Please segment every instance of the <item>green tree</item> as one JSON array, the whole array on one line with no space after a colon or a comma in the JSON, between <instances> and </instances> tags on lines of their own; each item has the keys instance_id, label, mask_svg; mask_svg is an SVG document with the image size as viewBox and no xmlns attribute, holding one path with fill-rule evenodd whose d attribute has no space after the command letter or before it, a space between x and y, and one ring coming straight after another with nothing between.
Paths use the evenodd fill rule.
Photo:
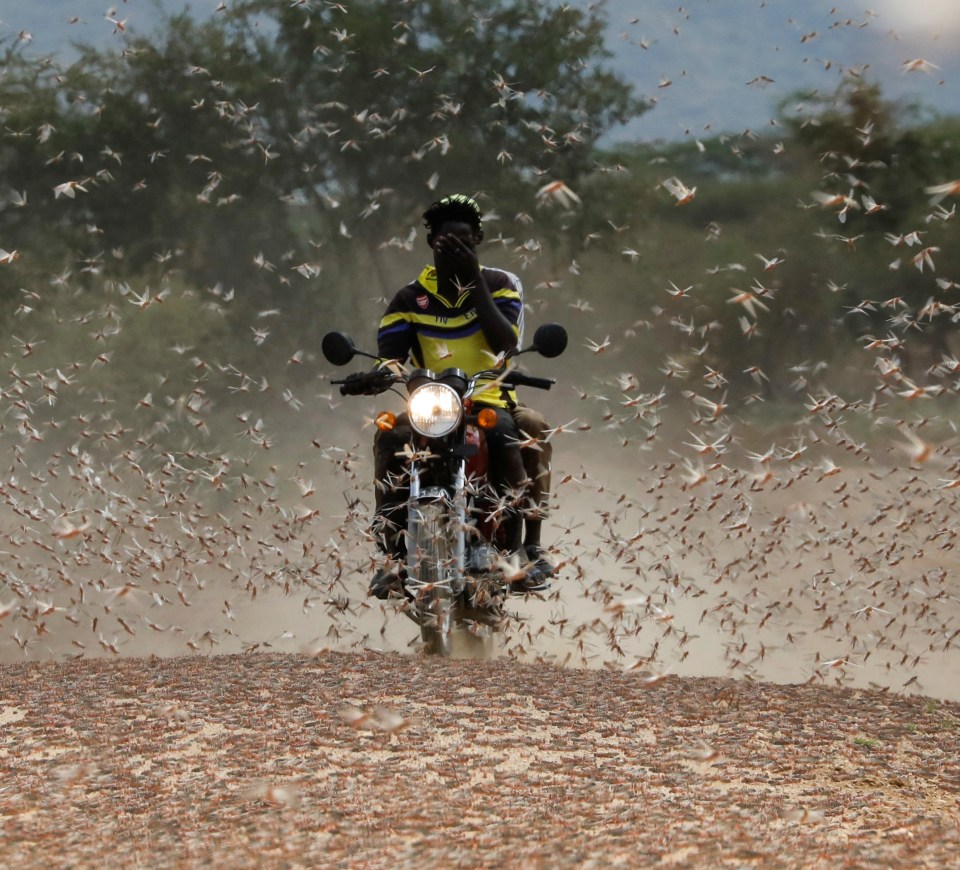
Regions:
<instances>
[{"instance_id":1,"label":"green tree","mask_svg":"<svg viewBox=\"0 0 960 870\"><path fill-rule=\"evenodd\" d=\"M122 55L86 49L69 68L36 76L28 60L17 57L17 76L5 78L7 122L22 131L22 137L7 147L4 176L9 187L26 192L31 207L11 217L9 230L28 240L43 226L56 228L56 235L80 257L103 257L106 246L112 252L106 263L121 274L139 274L155 259L162 264L175 257L195 281L236 280L239 248L256 252L258 242L275 241L288 225L288 208L277 196L278 187L249 128L249 100L256 102L264 87L257 63L221 23L196 24L182 15L171 20L163 41L157 44L145 38L135 39ZM217 79L203 63L213 58L217 63Z\"/></svg>"},{"instance_id":2,"label":"green tree","mask_svg":"<svg viewBox=\"0 0 960 870\"><path fill-rule=\"evenodd\" d=\"M843 218L842 231L835 234L849 240L845 254L856 254L836 259L834 280L848 289L841 297L848 310L857 308L859 314L844 319L856 336L898 336L911 341L889 341L914 378L951 351L950 338L955 331L950 281L937 280L944 274L955 275L960 262L951 237L952 210L931 202L924 188L955 177L960 165L952 145L957 124L927 118L917 106L897 104L884 99L878 84L853 79L845 81L833 95L810 100L799 115L783 118L798 145L807 148L822 168L821 192L845 198L845 204L837 208Z\"/></svg>"},{"instance_id":3,"label":"green tree","mask_svg":"<svg viewBox=\"0 0 960 870\"><path fill-rule=\"evenodd\" d=\"M605 68L602 7L582 11L540 0L398 3L382 0L340 4L287 4L249 0L199 24L186 14L174 15L157 34L129 35L122 54L86 49L66 70L34 61L11 47L0 93L6 127L21 132L4 140L3 182L26 195L30 208L0 212L7 247L23 247L25 268L40 237L50 237L42 265L117 277L139 275L160 283L174 269L195 285L236 288L235 310L248 319L252 310L275 307L309 313L330 289L360 280L382 292L396 281L388 271L390 247L409 248L417 216L434 191L463 190L480 195L507 216L535 210L537 189L547 180L561 179L574 187L591 172L593 150L606 131L645 110L628 84ZM543 232L561 225L550 210L540 211ZM358 261L368 277L355 276Z\"/></svg>"},{"instance_id":4,"label":"green tree","mask_svg":"<svg viewBox=\"0 0 960 870\"><path fill-rule=\"evenodd\" d=\"M86 196L72 197L75 212L62 219L96 218L109 238L127 243L135 266L158 248L186 241L185 225L196 235L198 206L246 201L246 212L259 212L260 233L275 226L282 207L291 202L313 203L338 227L342 221L377 239L419 208L430 187L481 190L505 199L504 209L530 208L541 177L558 177L573 185L590 170L593 147L608 130L647 108L632 96L630 86L604 67L603 20L597 8L589 13L536 0L401 4L369 0L348 7L253 1L232 6L229 14L198 24L184 14L171 18L160 35L133 38L121 56L87 49L68 70L41 70L10 50L4 88L7 126L24 132L8 146L7 181L43 192L51 182L88 181ZM229 209L218 213L218 226L230 232ZM75 179L63 170L75 162ZM238 221L246 237L252 228Z\"/></svg>"},{"instance_id":5,"label":"green tree","mask_svg":"<svg viewBox=\"0 0 960 870\"><path fill-rule=\"evenodd\" d=\"M259 57L274 57L286 107L282 127L291 137L277 135L277 125L265 119L265 131L277 152L287 152L288 192L314 200L331 219L377 245L396 232L397 223L412 221L432 189L460 189L489 196L500 213L512 214L534 209L534 194L543 180L560 179L575 187L592 169L592 154L600 138L614 126L642 113L647 105L633 97L630 86L604 67L603 19L599 7L586 12L542 0L396 3L389 0L367 0L347 6L282 5L252 0L232 13L258 47Z\"/></svg>"}]
</instances>

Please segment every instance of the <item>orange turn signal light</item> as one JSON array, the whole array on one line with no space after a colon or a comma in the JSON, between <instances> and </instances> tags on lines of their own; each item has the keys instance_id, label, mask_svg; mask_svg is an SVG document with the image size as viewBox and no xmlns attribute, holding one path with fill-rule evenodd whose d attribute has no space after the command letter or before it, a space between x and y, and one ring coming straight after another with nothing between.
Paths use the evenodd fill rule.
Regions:
<instances>
[{"instance_id":1,"label":"orange turn signal light","mask_svg":"<svg viewBox=\"0 0 960 870\"><path fill-rule=\"evenodd\" d=\"M394 429L396 424L396 416L393 412L387 411L383 411L378 413L375 419L375 424L378 429L382 431L389 431Z\"/></svg>"},{"instance_id":2,"label":"orange turn signal light","mask_svg":"<svg viewBox=\"0 0 960 870\"><path fill-rule=\"evenodd\" d=\"M491 408L482 408L477 415L477 423L479 427L485 430L491 430L497 426L498 418L496 411Z\"/></svg>"}]
</instances>

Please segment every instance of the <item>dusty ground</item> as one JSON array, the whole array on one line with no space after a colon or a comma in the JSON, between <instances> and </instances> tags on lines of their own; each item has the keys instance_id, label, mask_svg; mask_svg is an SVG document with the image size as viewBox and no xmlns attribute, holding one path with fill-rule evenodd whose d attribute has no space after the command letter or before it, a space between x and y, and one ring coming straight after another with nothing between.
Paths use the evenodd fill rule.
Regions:
<instances>
[{"instance_id":1,"label":"dusty ground","mask_svg":"<svg viewBox=\"0 0 960 870\"><path fill-rule=\"evenodd\" d=\"M960 520L950 443L921 468L897 466L890 450L834 471L821 456L793 460L803 444L777 435L780 446L762 486L747 464L651 456L557 470L558 501L546 534L562 570L551 594L519 602L494 661L426 662L411 644L418 631L391 606L365 596L372 565L365 494L369 475L360 460L330 449L334 467L304 508L277 484L296 472L280 465L258 484L240 470L211 496L205 480L167 466L128 495L92 482L90 491L54 493L49 485L6 485L8 507L0 511L0 825L0 867L638 867L942 867L955 865L959 842L960 617L955 546ZM64 459L56 480L88 479Z\"/></svg>"},{"instance_id":2,"label":"dusty ground","mask_svg":"<svg viewBox=\"0 0 960 870\"><path fill-rule=\"evenodd\" d=\"M439 661L393 654L330 652L313 657L270 654L96 660L6 665L0 671L0 865L11 867L241 867L608 866L943 867L955 862L960 840L960 704L860 690L675 676L653 681L642 672L567 669L509 661Z\"/></svg>"}]
</instances>

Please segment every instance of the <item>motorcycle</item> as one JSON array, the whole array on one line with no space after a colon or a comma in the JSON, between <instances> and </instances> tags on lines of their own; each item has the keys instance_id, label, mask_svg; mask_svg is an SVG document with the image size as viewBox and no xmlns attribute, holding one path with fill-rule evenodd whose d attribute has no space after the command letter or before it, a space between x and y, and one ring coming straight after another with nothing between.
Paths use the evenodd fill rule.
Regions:
<instances>
[{"instance_id":1,"label":"motorcycle","mask_svg":"<svg viewBox=\"0 0 960 870\"><path fill-rule=\"evenodd\" d=\"M413 437L407 449L409 493L407 499L406 557L398 575L404 596L403 612L419 625L426 653L442 656L452 655L455 633L475 640L501 628L506 617L505 602L511 594L527 594L513 586L504 553L511 522L520 522L519 516L501 503L487 483L488 458L483 433L497 424L496 412L490 407L474 407L472 397L479 384L486 389L492 380L506 388L527 387L550 390L556 379L536 377L506 366L507 360L532 350L549 359L559 356L567 347L567 331L558 324L542 324L536 331L531 345L506 356L501 368L482 371L470 376L455 367L436 373L426 369L380 368L333 381L343 395L374 395L405 386L407 415ZM377 357L358 349L347 333L331 332L324 336L321 349L327 361L338 367L348 365L356 356ZM385 410L375 417L378 428L393 428L397 416Z\"/></svg>"}]
</instances>

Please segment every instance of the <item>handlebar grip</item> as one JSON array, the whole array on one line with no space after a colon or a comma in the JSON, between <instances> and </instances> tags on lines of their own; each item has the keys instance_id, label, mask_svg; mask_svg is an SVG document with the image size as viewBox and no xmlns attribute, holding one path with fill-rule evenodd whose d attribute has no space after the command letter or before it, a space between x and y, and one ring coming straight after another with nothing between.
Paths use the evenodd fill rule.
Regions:
<instances>
[{"instance_id":1,"label":"handlebar grip","mask_svg":"<svg viewBox=\"0 0 960 870\"><path fill-rule=\"evenodd\" d=\"M516 386L524 386L539 389L548 390L556 383L555 379L533 376L525 374L521 372L513 372L508 375L505 381Z\"/></svg>"},{"instance_id":2,"label":"handlebar grip","mask_svg":"<svg viewBox=\"0 0 960 870\"><path fill-rule=\"evenodd\" d=\"M340 395L377 395L390 388L396 379L390 372L376 371L362 372L349 376L345 379L331 379L330 384L340 386Z\"/></svg>"}]
</instances>

